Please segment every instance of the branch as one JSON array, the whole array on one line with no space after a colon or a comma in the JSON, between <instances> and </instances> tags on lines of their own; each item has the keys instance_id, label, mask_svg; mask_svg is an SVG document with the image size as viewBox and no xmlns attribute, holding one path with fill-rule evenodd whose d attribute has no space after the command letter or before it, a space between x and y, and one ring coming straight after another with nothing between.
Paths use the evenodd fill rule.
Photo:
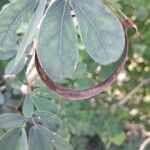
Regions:
<instances>
[{"instance_id":1,"label":"branch","mask_svg":"<svg viewBox=\"0 0 150 150\"><path fill-rule=\"evenodd\" d=\"M133 95L139 91L139 89L150 82L150 79L143 79L131 92L120 101L117 105L117 106L121 106L128 102L128 101Z\"/></svg>"},{"instance_id":2,"label":"branch","mask_svg":"<svg viewBox=\"0 0 150 150\"><path fill-rule=\"evenodd\" d=\"M137 124L131 123L127 125L127 130L133 132L137 131L135 132L138 133L136 132L141 133L143 138L146 138L141 145L140 145L138 150L145 150L145 149L148 145L149 143L150 145L150 132L145 129L144 125L140 124Z\"/></svg>"},{"instance_id":3,"label":"branch","mask_svg":"<svg viewBox=\"0 0 150 150\"><path fill-rule=\"evenodd\" d=\"M144 141L141 145L139 149L140 150L145 150L145 149L148 145L149 143L150 145L150 137L145 140Z\"/></svg>"}]
</instances>

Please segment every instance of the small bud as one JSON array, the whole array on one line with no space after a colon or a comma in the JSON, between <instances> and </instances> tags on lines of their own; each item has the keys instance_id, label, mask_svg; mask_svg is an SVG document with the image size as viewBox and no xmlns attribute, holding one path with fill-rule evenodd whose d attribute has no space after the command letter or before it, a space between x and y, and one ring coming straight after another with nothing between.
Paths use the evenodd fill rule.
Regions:
<instances>
[{"instance_id":1,"label":"small bud","mask_svg":"<svg viewBox=\"0 0 150 150\"><path fill-rule=\"evenodd\" d=\"M130 115L133 117L136 117L137 116L139 112L138 109L133 109L130 111Z\"/></svg>"}]
</instances>

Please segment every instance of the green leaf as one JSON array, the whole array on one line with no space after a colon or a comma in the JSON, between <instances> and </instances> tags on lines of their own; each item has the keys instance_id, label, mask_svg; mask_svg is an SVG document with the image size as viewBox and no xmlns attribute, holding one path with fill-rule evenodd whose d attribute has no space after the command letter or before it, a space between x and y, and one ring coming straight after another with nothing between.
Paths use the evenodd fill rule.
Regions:
<instances>
[{"instance_id":1,"label":"green leaf","mask_svg":"<svg viewBox=\"0 0 150 150\"><path fill-rule=\"evenodd\" d=\"M44 19L42 24L40 33L39 38L39 40L37 52L39 60L42 66L45 71L51 78L55 79L59 79L68 77L74 70L76 66L77 62L77 48L78 50L76 36L71 18L70 13L70 8L68 0L55 0L53 4L50 6L45 18Z\"/></svg>"},{"instance_id":2,"label":"green leaf","mask_svg":"<svg viewBox=\"0 0 150 150\"><path fill-rule=\"evenodd\" d=\"M34 110L33 98L31 94L28 94L25 99L23 105L23 115L28 118L32 117Z\"/></svg>"},{"instance_id":3,"label":"green leaf","mask_svg":"<svg viewBox=\"0 0 150 150\"><path fill-rule=\"evenodd\" d=\"M58 99L58 96L54 94L54 93L50 91L48 87L44 86L40 86L40 87L34 89L33 91L34 95L41 97L43 97L49 99Z\"/></svg>"},{"instance_id":4,"label":"green leaf","mask_svg":"<svg viewBox=\"0 0 150 150\"><path fill-rule=\"evenodd\" d=\"M0 105L3 105L5 101L5 99L2 93L0 91Z\"/></svg>"},{"instance_id":5,"label":"green leaf","mask_svg":"<svg viewBox=\"0 0 150 150\"><path fill-rule=\"evenodd\" d=\"M9 4L6 8L4 8L0 14L0 20L4 20L2 21L0 21L0 49L7 50L9 50L17 47L17 43L16 45L18 39L16 33L17 30L25 18L27 14L32 13L33 13L34 10L37 4L37 0L31 0L33 1L27 0L15 0Z\"/></svg>"},{"instance_id":6,"label":"green leaf","mask_svg":"<svg viewBox=\"0 0 150 150\"><path fill-rule=\"evenodd\" d=\"M73 79L73 80L82 78L87 72L87 65L82 63L78 64L78 65L76 69L70 78Z\"/></svg>"},{"instance_id":7,"label":"green leaf","mask_svg":"<svg viewBox=\"0 0 150 150\"><path fill-rule=\"evenodd\" d=\"M20 144L19 142L20 146L20 150L28 150L28 146L27 135L26 131L23 127L22 129L22 134L20 140Z\"/></svg>"},{"instance_id":8,"label":"green leaf","mask_svg":"<svg viewBox=\"0 0 150 150\"><path fill-rule=\"evenodd\" d=\"M8 3L8 0L0 0L0 10L1 8L4 4Z\"/></svg>"},{"instance_id":9,"label":"green leaf","mask_svg":"<svg viewBox=\"0 0 150 150\"><path fill-rule=\"evenodd\" d=\"M124 49L125 41L124 31L122 26L118 19L114 16L108 8L99 0L87 0L85 3L85 0L71 0L71 2L72 6L75 11L78 20L81 33L82 40L85 47L90 56L97 62L101 64L106 65L116 61L120 58L122 53Z\"/></svg>"},{"instance_id":10,"label":"green leaf","mask_svg":"<svg viewBox=\"0 0 150 150\"><path fill-rule=\"evenodd\" d=\"M101 80L103 81L107 79L110 75L112 75L116 68L117 68L118 62L105 66L101 66L100 74L99 75Z\"/></svg>"},{"instance_id":11,"label":"green leaf","mask_svg":"<svg viewBox=\"0 0 150 150\"><path fill-rule=\"evenodd\" d=\"M56 114L58 111L58 109L55 103L47 99L35 96L34 99L34 103L37 109L41 111L46 111L51 112Z\"/></svg>"},{"instance_id":12,"label":"green leaf","mask_svg":"<svg viewBox=\"0 0 150 150\"><path fill-rule=\"evenodd\" d=\"M5 133L4 129L0 129L0 137L4 135Z\"/></svg>"},{"instance_id":13,"label":"green leaf","mask_svg":"<svg viewBox=\"0 0 150 150\"><path fill-rule=\"evenodd\" d=\"M9 50L7 51L0 51L0 60L5 60L9 59L13 57L17 54L17 51L15 50Z\"/></svg>"},{"instance_id":14,"label":"green leaf","mask_svg":"<svg viewBox=\"0 0 150 150\"><path fill-rule=\"evenodd\" d=\"M33 126L30 130L29 135L29 150L36 150L34 149L39 150L52 150L52 144L49 142L48 141L47 136L46 138L44 134L44 137L43 135L40 131L40 130L37 126Z\"/></svg>"},{"instance_id":15,"label":"green leaf","mask_svg":"<svg viewBox=\"0 0 150 150\"><path fill-rule=\"evenodd\" d=\"M31 128L29 135L29 148L30 146L29 150L55 150L53 149L62 150L72 150L72 148L70 144L66 142L63 138L56 133L51 131L44 127L39 125L40 126L35 126Z\"/></svg>"},{"instance_id":16,"label":"green leaf","mask_svg":"<svg viewBox=\"0 0 150 150\"><path fill-rule=\"evenodd\" d=\"M125 142L126 138L126 134L123 132L120 133L116 135L112 138L112 142L116 145L120 146Z\"/></svg>"},{"instance_id":17,"label":"green leaf","mask_svg":"<svg viewBox=\"0 0 150 150\"><path fill-rule=\"evenodd\" d=\"M15 74L15 75L21 72L24 68L26 64L27 60L26 58L22 59L22 60L18 65L14 67L15 58L14 58L11 60L10 61L6 67L5 70L5 74L8 75Z\"/></svg>"},{"instance_id":18,"label":"green leaf","mask_svg":"<svg viewBox=\"0 0 150 150\"><path fill-rule=\"evenodd\" d=\"M94 85L95 82L94 79L90 78L92 79L84 78L85 79L81 78L79 79L73 84L75 88L79 89L84 88L86 88Z\"/></svg>"},{"instance_id":19,"label":"green leaf","mask_svg":"<svg viewBox=\"0 0 150 150\"><path fill-rule=\"evenodd\" d=\"M0 150L18 150L18 146L20 137L21 136L21 132L20 128L16 128L14 129L13 129L9 131L5 134L4 134L0 140Z\"/></svg>"},{"instance_id":20,"label":"green leaf","mask_svg":"<svg viewBox=\"0 0 150 150\"><path fill-rule=\"evenodd\" d=\"M35 34L35 33L37 30L37 28L41 20L46 6L47 0L39 0L39 3L36 10L29 23L28 30L25 34L25 35L22 42L21 42L19 46L17 55L15 61L14 66L18 65L18 64L21 60L26 50L28 45L32 42L32 39Z\"/></svg>"},{"instance_id":21,"label":"green leaf","mask_svg":"<svg viewBox=\"0 0 150 150\"><path fill-rule=\"evenodd\" d=\"M0 128L5 129L14 127L22 125L25 120L25 119L22 115L18 114L9 113L5 113L5 114L0 115Z\"/></svg>"},{"instance_id":22,"label":"green leaf","mask_svg":"<svg viewBox=\"0 0 150 150\"><path fill-rule=\"evenodd\" d=\"M40 111L36 111L34 114L36 118L37 120L38 118L38 122L39 122L43 125L52 130L55 131L62 125L62 122L60 118L56 115L52 113L48 112Z\"/></svg>"}]
</instances>

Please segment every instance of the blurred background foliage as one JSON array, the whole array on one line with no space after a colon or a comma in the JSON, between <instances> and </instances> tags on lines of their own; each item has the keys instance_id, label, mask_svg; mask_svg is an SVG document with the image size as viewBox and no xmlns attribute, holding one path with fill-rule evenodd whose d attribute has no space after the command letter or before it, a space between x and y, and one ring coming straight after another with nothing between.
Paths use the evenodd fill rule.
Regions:
<instances>
[{"instance_id":1,"label":"blurred background foliage","mask_svg":"<svg viewBox=\"0 0 150 150\"><path fill-rule=\"evenodd\" d=\"M129 55L125 69L119 76L117 81L103 93L87 101L79 101L75 102L63 101L58 97L50 92L41 82L40 80L35 82L34 86L36 87L33 92L36 95L55 101L59 107L59 114L63 121L63 128L59 131L73 146L75 150L137 150L145 139L145 137L142 132L143 130L150 131L150 84L145 85L138 89L136 93L132 95L124 105L118 106L117 104L122 100L141 82L145 79L150 78L150 0L111 0L114 5L119 8L128 16L134 20L138 27L141 34L139 39L132 30L128 30L130 44L129 51ZM100 66L90 59L88 55L85 53L83 45L79 43L79 48L80 52L79 61L76 71L71 77L71 78L64 81L58 81L68 87L81 88L85 88L104 80L113 72L117 63L107 66ZM7 79L5 75L11 72L10 60L4 60L4 57L10 57L0 54L0 113L9 112L13 112L14 108L22 97L20 91L20 87L24 81L23 75L24 71L24 65L21 65L16 79ZM0 6L1 8L8 0L0 0ZM0 136L4 134L3 130L0 130ZM147 146L147 150L149 150L150 146Z\"/></svg>"}]
</instances>

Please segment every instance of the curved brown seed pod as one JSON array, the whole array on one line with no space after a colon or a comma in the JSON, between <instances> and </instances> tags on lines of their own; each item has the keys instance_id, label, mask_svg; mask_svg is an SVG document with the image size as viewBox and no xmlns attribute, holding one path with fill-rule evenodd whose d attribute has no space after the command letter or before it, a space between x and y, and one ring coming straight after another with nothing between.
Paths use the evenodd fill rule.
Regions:
<instances>
[{"instance_id":1,"label":"curved brown seed pod","mask_svg":"<svg viewBox=\"0 0 150 150\"><path fill-rule=\"evenodd\" d=\"M85 99L90 98L106 90L108 86L110 86L117 78L117 77L124 68L124 64L125 65L128 53L128 43L127 34L125 31L125 46L124 51L120 59L120 63L112 75L105 80L104 82L100 83L97 85L86 89L80 90L78 90L66 88L53 82L50 78L45 72L42 67L38 59L37 54L35 54L35 65L38 73L43 82L48 86L50 90L51 90L58 95L66 99L71 100L81 100Z\"/></svg>"}]
</instances>

